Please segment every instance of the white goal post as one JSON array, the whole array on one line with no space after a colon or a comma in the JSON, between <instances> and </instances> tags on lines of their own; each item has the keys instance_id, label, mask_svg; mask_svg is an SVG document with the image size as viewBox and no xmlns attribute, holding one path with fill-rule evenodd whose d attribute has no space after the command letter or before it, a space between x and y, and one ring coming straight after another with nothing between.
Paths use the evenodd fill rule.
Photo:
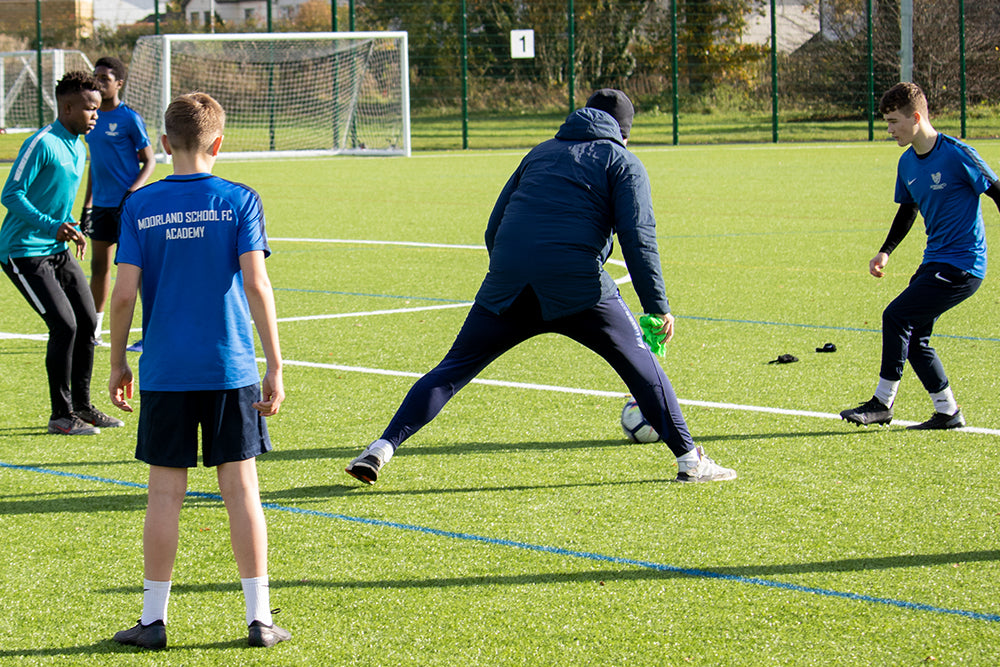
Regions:
<instances>
[{"instance_id":1,"label":"white goal post","mask_svg":"<svg viewBox=\"0 0 1000 667\"><path fill-rule=\"evenodd\" d=\"M165 109L174 96L191 92L204 92L213 96L226 110L225 140L219 157L285 157L315 155L407 155L411 154L407 41L407 32L317 32L311 33L176 34L140 37L132 55L123 100L144 118L159 161L168 160L159 142Z\"/></svg>"},{"instance_id":2,"label":"white goal post","mask_svg":"<svg viewBox=\"0 0 1000 667\"><path fill-rule=\"evenodd\" d=\"M0 129L11 132L32 131L56 118L55 86L67 71L80 70L92 73L93 67L87 57L82 52L75 50L50 49L41 51L41 86L39 86L38 55L37 51L0 52ZM42 119L39 125L39 87L41 91Z\"/></svg>"}]
</instances>

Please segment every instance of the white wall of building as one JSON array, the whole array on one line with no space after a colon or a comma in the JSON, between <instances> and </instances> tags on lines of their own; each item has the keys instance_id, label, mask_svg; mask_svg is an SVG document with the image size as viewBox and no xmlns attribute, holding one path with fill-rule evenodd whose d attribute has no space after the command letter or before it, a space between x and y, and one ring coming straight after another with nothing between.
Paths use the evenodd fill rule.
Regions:
<instances>
[{"instance_id":1,"label":"white wall of building","mask_svg":"<svg viewBox=\"0 0 1000 667\"><path fill-rule=\"evenodd\" d=\"M775 0L775 18L777 38L778 52L789 53L794 51L820 31L822 27L815 0ZM766 44L770 43L771 28L770 3L766 3L764 15L755 15L750 18L744 36L746 42L758 44Z\"/></svg>"},{"instance_id":2,"label":"white wall of building","mask_svg":"<svg viewBox=\"0 0 1000 667\"><path fill-rule=\"evenodd\" d=\"M185 18L193 25L204 25L211 15L213 9L216 16L224 22L236 25L240 25L252 20L261 25L265 24L267 19L267 4L260 0L191 0L184 7ZM272 18L276 21L289 19L294 15L298 6L306 0L278 0L272 4Z\"/></svg>"},{"instance_id":3,"label":"white wall of building","mask_svg":"<svg viewBox=\"0 0 1000 667\"><path fill-rule=\"evenodd\" d=\"M94 22L95 28L100 26L111 28L136 23L154 12L154 0L93 0ZM166 0L160 0L160 13L166 13Z\"/></svg>"}]
</instances>

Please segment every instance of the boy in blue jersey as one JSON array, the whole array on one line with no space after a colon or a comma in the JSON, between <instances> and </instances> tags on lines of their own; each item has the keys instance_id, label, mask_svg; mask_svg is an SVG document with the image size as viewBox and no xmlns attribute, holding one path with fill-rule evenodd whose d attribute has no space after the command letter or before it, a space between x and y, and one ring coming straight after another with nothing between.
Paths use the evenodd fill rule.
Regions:
<instances>
[{"instance_id":1,"label":"boy in blue jersey","mask_svg":"<svg viewBox=\"0 0 1000 667\"><path fill-rule=\"evenodd\" d=\"M82 230L91 240L91 290L97 314L97 322L94 335L95 341L100 345L105 303L110 290L113 249L118 240L119 210L125 195L141 187L151 176L155 167L154 154L141 116L121 101L120 97L127 75L126 67L118 58L102 57L95 62L94 77L100 89L102 99L96 127L85 137L91 153L81 223Z\"/></svg>"},{"instance_id":2,"label":"boy in blue jersey","mask_svg":"<svg viewBox=\"0 0 1000 667\"><path fill-rule=\"evenodd\" d=\"M134 380L125 353L140 281L145 295L142 315L145 350L140 358L141 403L135 458L150 464L147 508L143 538L144 558L144 595L142 617L134 627L114 634L116 642L148 648L165 648L168 599L179 534L179 515L187 487L187 468L197 466L199 425L201 427L203 465L217 467L218 484L229 515L231 541L245 597L249 645L270 646L290 638L290 633L272 623L267 572L267 531L259 494L255 457L272 449L263 417L275 415L285 399L273 293L264 262L269 250L260 198L253 189L211 175L222 139L225 111L207 94L195 93L176 97L165 113L164 149L173 156L173 175L130 194L123 203L117 256L118 272L111 298L111 369L109 388L114 404L129 412ZM258 331L267 365L262 383L255 360L253 324Z\"/></svg>"},{"instance_id":3,"label":"boy in blue jersey","mask_svg":"<svg viewBox=\"0 0 1000 667\"><path fill-rule=\"evenodd\" d=\"M906 288L883 312L883 344L879 380L872 399L840 414L843 419L859 425L891 423L893 406L906 360L930 395L935 411L930 420L908 427L912 429L951 429L966 425L938 355L928 342L937 318L975 293L985 276L987 263L984 227L979 195L986 193L1000 206L1000 186L996 175L969 145L936 131L929 122L927 98L915 83L899 83L887 91L881 99L880 110L888 124L888 132L900 146L910 146L899 159L895 195L899 208L884 243L868 265L871 275L882 278L890 254L910 230L918 212L922 214L928 237L922 263Z\"/></svg>"},{"instance_id":4,"label":"boy in blue jersey","mask_svg":"<svg viewBox=\"0 0 1000 667\"><path fill-rule=\"evenodd\" d=\"M94 304L82 269L69 252L67 242L75 242L77 258L83 259L87 243L70 214L85 166L86 150L79 137L90 131L96 123L100 98L96 82L88 72L69 72L56 85L57 119L34 134L24 142L4 186L0 200L7 210L0 233L0 265L29 304L45 321L49 333L45 363L50 393L51 413L48 425L49 434L90 435L98 433L100 427L122 426L123 422L100 412L90 403L90 385L94 355L91 335L95 325Z\"/></svg>"}]
</instances>

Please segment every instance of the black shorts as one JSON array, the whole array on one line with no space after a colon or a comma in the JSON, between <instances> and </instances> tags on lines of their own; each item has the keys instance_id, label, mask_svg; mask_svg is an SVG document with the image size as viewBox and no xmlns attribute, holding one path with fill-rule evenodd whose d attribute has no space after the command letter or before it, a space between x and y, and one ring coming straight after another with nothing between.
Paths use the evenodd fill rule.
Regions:
<instances>
[{"instance_id":1,"label":"black shorts","mask_svg":"<svg viewBox=\"0 0 1000 667\"><path fill-rule=\"evenodd\" d=\"M106 242L114 245L118 242L120 222L120 207L100 207L94 206L91 212L91 228L89 236L92 240Z\"/></svg>"},{"instance_id":2,"label":"black shorts","mask_svg":"<svg viewBox=\"0 0 1000 667\"><path fill-rule=\"evenodd\" d=\"M249 459L272 450L264 418L251 405L261 399L259 384L235 389L207 391L173 392L163 391L140 391L140 410L135 458L152 465L176 468L196 467L198 456L198 426L202 433L202 463L207 467Z\"/></svg>"}]
</instances>

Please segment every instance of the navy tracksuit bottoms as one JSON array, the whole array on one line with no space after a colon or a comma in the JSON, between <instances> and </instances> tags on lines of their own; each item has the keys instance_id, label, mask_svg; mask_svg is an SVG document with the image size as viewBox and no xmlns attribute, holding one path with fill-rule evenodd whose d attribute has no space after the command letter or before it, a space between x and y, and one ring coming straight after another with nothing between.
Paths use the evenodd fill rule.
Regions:
<instances>
[{"instance_id":1,"label":"navy tracksuit bottoms","mask_svg":"<svg viewBox=\"0 0 1000 667\"><path fill-rule=\"evenodd\" d=\"M453 345L442 361L413 385L382 435L395 448L434 418L450 399L493 361L521 342L543 333L555 333L569 337L595 352L608 362L623 380L642 412L677 457L693 449L694 445L672 386L657 360L642 339L641 329L619 294L581 312L547 321L543 319L536 295L529 287L522 292L509 309L500 314L493 313L477 304L473 305Z\"/></svg>"},{"instance_id":2,"label":"navy tracksuit bottoms","mask_svg":"<svg viewBox=\"0 0 1000 667\"><path fill-rule=\"evenodd\" d=\"M937 393L948 387L949 382L937 353L929 344L934 325L940 315L973 295L982 283L982 279L946 263L929 262L921 265L912 277L907 288L887 306L883 313L883 342L880 377L890 381L901 380L905 362L908 361L928 393Z\"/></svg>"}]
</instances>

